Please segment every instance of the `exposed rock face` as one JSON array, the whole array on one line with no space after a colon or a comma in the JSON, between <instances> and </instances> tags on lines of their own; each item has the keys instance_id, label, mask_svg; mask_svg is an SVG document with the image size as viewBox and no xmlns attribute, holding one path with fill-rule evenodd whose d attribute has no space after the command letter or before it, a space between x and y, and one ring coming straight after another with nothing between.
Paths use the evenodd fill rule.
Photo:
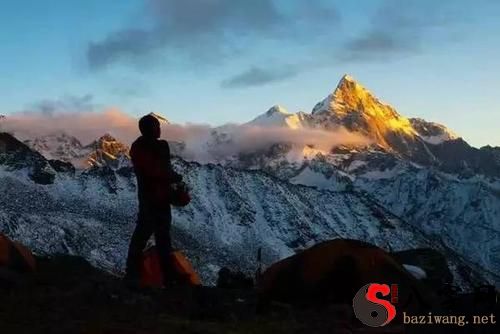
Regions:
<instances>
[{"instance_id":1,"label":"exposed rock face","mask_svg":"<svg viewBox=\"0 0 500 334\"><path fill-rule=\"evenodd\" d=\"M91 151L87 159L87 163L91 166L108 166L116 168L120 166L122 162L126 161L130 158L129 153L129 147L119 141L109 134L106 134L100 138L92 143L85 147L90 151Z\"/></svg>"},{"instance_id":2,"label":"exposed rock face","mask_svg":"<svg viewBox=\"0 0 500 334\"><path fill-rule=\"evenodd\" d=\"M418 118L411 118L410 121L411 125L420 136L422 138L427 142L435 145L447 141L458 139L457 135L443 125L436 123L432 122L428 122L422 119Z\"/></svg>"},{"instance_id":3,"label":"exposed rock face","mask_svg":"<svg viewBox=\"0 0 500 334\"><path fill-rule=\"evenodd\" d=\"M483 147L479 149L472 147L462 139L458 139L442 142L441 144L430 146L430 149L438 159L439 163L438 168L449 173L457 174L463 177L469 178L475 175L481 175L489 177L500 178L500 148L487 146Z\"/></svg>"},{"instance_id":4,"label":"exposed rock face","mask_svg":"<svg viewBox=\"0 0 500 334\"><path fill-rule=\"evenodd\" d=\"M5 170L16 171L27 171L30 179L39 184L49 184L53 183L55 176L55 172L44 157L39 153L30 149L30 148L9 134L5 133L0 133L0 166L4 166Z\"/></svg>"},{"instance_id":5,"label":"exposed rock face","mask_svg":"<svg viewBox=\"0 0 500 334\"><path fill-rule=\"evenodd\" d=\"M75 174L76 170L74 166L69 162L67 162L59 160L56 160L52 159L54 160L49 160L49 163L52 168L57 172L64 173Z\"/></svg>"},{"instance_id":6,"label":"exposed rock face","mask_svg":"<svg viewBox=\"0 0 500 334\"><path fill-rule=\"evenodd\" d=\"M128 164L129 156L129 147L109 134L106 134L87 145L83 146L78 139L63 132L38 137L33 139L26 140L25 143L34 150L40 152L45 158L70 163L78 168L87 168L95 166L107 166L113 168L119 168L124 165Z\"/></svg>"}]
</instances>

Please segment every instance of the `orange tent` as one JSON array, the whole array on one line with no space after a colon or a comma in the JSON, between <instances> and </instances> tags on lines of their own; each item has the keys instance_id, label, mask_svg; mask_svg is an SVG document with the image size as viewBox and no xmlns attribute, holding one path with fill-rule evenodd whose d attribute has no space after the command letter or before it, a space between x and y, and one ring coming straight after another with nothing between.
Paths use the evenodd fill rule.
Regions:
<instances>
[{"instance_id":1,"label":"orange tent","mask_svg":"<svg viewBox=\"0 0 500 334\"><path fill-rule=\"evenodd\" d=\"M5 268L9 270L22 273L35 271L36 267L36 262L30 250L24 246L17 242L11 240L4 235L0 233L0 268Z\"/></svg>"},{"instance_id":2,"label":"orange tent","mask_svg":"<svg viewBox=\"0 0 500 334\"><path fill-rule=\"evenodd\" d=\"M141 286L146 287L162 287L163 283L163 277L160 265L159 257L156 246L153 246L146 250L143 255L141 278ZM201 285L201 281L198 275L189 261L181 251L175 251L171 253L172 260L177 277L181 279L181 283L192 285Z\"/></svg>"},{"instance_id":3,"label":"orange tent","mask_svg":"<svg viewBox=\"0 0 500 334\"><path fill-rule=\"evenodd\" d=\"M284 259L270 266L258 279L258 285L259 301L263 307L271 301L276 301L294 304L347 303L351 304L353 298L360 288L369 283L392 284L399 284L399 305L407 307L409 303L422 305L422 292L418 282L397 262L387 252L375 246L361 241L344 239L336 239L329 241L323 242L290 257Z\"/></svg>"}]
</instances>

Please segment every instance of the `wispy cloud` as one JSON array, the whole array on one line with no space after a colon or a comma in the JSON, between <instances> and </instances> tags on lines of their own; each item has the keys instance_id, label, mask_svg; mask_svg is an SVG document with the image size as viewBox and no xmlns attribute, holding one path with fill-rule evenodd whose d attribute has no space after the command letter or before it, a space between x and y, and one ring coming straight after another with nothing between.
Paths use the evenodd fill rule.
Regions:
<instances>
[{"instance_id":1,"label":"wispy cloud","mask_svg":"<svg viewBox=\"0 0 500 334\"><path fill-rule=\"evenodd\" d=\"M395 59L424 52L429 45L439 45L461 34L454 31L457 26L478 18L477 6L494 4L494 0L478 0L478 5L469 4L463 1L407 0L380 0L380 5L357 21L355 26L341 18L335 6L330 1L273 0L144 0L146 25L131 25L110 33L100 40L88 44L86 56L90 69L99 70L117 63L131 63L153 66L158 62L166 66L180 63L187 70L204 66L227 66L228 61L243 64L241 69L219 83L225 88L240 88L261 86L287 80L303 72L330 67L349 62L391 61ZM253 58L252 51L265 46L274 51ZM367 29L356 30L367 22Z\"/></svg>"},{"instance_id":2,"label":"wispy cloud","mask_svg":"<svg viewBox=\"0 0 500 334\"><path fill-rule=\"evenodd\" d=\"M346 41L338 58L343 61L369 61L376 60L389 61L395 58L422 52L425 45L434 39L440 37L441 44L445 39L442 28L452 29L455 23L463 21L468 15L463 9L468 8L460 1L451 1L409 0L404 2L396 0L385 0L370 17L368 29L357 36Z\"/></svg>"},{"instance_id":3,"label":"wispy cloud","mask_svg":"<svg viewBox=\"0 0 500 334\"><path fill-rule=\"evenodd\" d=\"M298 68L292 65L279 68L266 68L253 66L248 69L225 80L221 84L222 87L227 88L238 88L256 86L261 86L263 85L281 81L296 76L299 72Z\"/></svg>"},{"instance_id":4,"label":"wispy cloud","mask_svg":"<svg viewBox=\"0 0 500 334\"><path fill-rule=\"evenodd\" d=\"M82 96L78 96L68 95L58 99L46 99L38 102L30 106L22 112L25 113L30 113L41 114L45 116L49 116L54 114L65 113L69 113L88 112L93 110L96 106L93 100L93 96L91 94L87 94Z\"/></svg>"},{"instance_id":5,"label":"wispy cloud","mask_svg":"<svg viewBox=\"0 0 500 334\"><path fill-rule=\"evenodd\" d=\"M293 41L304 35L304 27L319 27L324 28L335 23L338 18L334 8L319 1L308 2L307 4L299 0L289 0L285 6L271 0L145 0L145 11L147 15L148 26L130 26L111 33L99 41L91 42L87 48L87 60L91 69L98 70L117 62L124 61L145 60L157 51L169 51L163 54L180 55L194 62L201 63L228 55L236 55L238 50L255 46L262 39L273 39L277 42ZM318 35L323 29L317 29L315 34Z\"/></svg>"}]
</instances>

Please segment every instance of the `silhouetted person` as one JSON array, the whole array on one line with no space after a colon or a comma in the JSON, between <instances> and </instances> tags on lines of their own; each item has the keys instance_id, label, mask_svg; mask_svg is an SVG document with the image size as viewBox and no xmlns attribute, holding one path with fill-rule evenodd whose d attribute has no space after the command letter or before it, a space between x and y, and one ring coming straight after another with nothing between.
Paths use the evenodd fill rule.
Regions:
<instances>
[{"instance_id":1,"label":"silhouetted person","mask_svg":"<svg viewBox=\"0 0 500 334\"><path fill-rule=\"evenodd\" d=\"M130 152L131 157L137 179L139 208L137 224L131 239L128 253L126 273L126 280L132 284L138 283L140 277L141 263L143 251L150 237L154 234L164 279L165 286L176 279L170 255L172 249L171 245L170 230L172 217L171 212L171 207L169 203L170 189L171 184L182 181L182 177L173 171L171 164L169 146L166 140L159 140L161 132L159 120L151 115L146 115L139 120L139 128L142 135L132 144Z\"/></svg>"}]
</instances>

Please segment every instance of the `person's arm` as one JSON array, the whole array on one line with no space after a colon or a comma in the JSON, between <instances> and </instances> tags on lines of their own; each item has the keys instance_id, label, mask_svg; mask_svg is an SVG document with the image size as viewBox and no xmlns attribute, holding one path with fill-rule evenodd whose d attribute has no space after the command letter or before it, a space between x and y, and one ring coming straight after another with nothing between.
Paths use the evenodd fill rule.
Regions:
<instances>
[{"instance_id":1,"label":"person's arm","mask_svg":"<svg viewBox=\"0 0 500 334\"><path fill-rule=\"evenodd\" d=\"M162 141L163 143L163 149L166 150L162 153L166 156L167 171L169 175L169 179L172 180L172 183L177 183L182 181L183 180L182 175L181 175L174 171L174 170L171 163L171 158L169 145L167 141Z\"/></svg>"}]
</instances>

